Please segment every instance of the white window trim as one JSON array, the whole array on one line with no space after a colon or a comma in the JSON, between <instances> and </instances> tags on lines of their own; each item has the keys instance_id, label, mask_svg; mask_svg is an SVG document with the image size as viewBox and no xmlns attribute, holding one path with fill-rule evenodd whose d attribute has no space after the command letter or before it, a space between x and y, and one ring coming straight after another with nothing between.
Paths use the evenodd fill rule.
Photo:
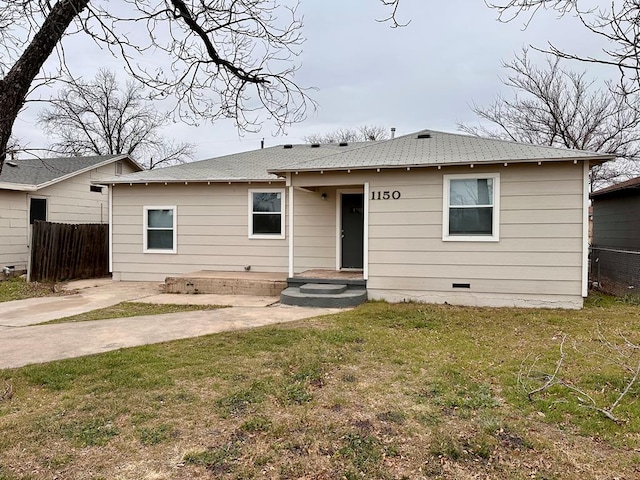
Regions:
<instances>
[{"instance_id":1,"label":"white window trim","mask_svg":"<svg viewBox=\"0 0 640 480\"><path fill-rule=\"evenodd\" d=\"M286 238L285 231L285 223L286 203L285 188L268 188L264 189L248 189L248 239L282 239ZM281 217L281 223L280 234L253 234L253 193L281 193L281 211L279 212Z\"/></svg>"},{"instance_id":2,"label":"white window trim","mask_svg":"<svg viewBox=\"0 0 640 480\"><path fill-rule=\"evenodd\" d=\"M143 253L175 254L177 253L177 206L143 206ZM173 249L151 249L147 248L148 213L149 210L173 210Z\"/></svg>"},{"instance_id":3,"label":"white window trim","mask_svg":"<svg viewBox=\"0 0 640 480\"><path fill-rule=\"evenodd\" d=\"M443 175L443 213L442 236L442 241L465 242L499 242L500 212L500 173L474 173L472 174L457 174ZM492 235L449 235L449 219L450 207L449 203L450 199L450 181L460 179L493 179L493 212Z\"/></svg>"},{"instance_id":4,"label":"white window trim","mask_svg":"<svg viewBox=\"0 0 640 480\"><path fill-rule=\"evenodd\" d=\"M27 220L27 225L32 226L30 221L31 209L31 199L46 200L45 211L45 217L46 217L44 221L48 222L50 221L49 214L49 208L50 206L49 197L45 196L37 195L29 195L28 199Z\"/></svg>"}]
</instances>

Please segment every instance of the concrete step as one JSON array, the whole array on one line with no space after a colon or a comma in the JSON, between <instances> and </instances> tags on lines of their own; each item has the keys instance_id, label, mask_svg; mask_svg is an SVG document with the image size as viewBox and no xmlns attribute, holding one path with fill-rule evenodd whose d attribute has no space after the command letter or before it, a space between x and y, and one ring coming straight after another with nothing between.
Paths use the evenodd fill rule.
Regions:
<instances>
[{"instance_id":1,"label":"concrete step","mask_svg":"<svg viewBox=\"0 0 640 480\"><path fill-rule=\"evenodd\" d=\"M300 287L289 287L282 291L280 298L281 303L287 305L328 308L344 308L357 306L367 301L367 293L366 289L347 289L339 293L305 293L300 291Z\"/></svg>"},{"instance_id":2,"label":"concrete step","mask_svg":"<svg viewBox=\"0 0 640 480\"><path fill-rule=\"evenodd\" d=\"M342 293L347 290L347 285L334 284L307 283L299 287L300 292L306 294L337 294Z\"/></svg>"}]
</instances>

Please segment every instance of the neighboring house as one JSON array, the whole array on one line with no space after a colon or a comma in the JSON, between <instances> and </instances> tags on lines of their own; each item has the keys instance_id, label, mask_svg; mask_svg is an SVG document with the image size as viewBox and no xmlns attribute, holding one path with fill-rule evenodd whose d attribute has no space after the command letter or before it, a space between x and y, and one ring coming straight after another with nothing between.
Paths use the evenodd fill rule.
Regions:
<instances>
[{"instance_id":1,"label":"neighboring house","mask_svg":"<svg viewBox=\"0 0 640 480\"><path fill-rule=\"evenodd\" d=\"M386 141L353 144L287 145L269 148L109 179L112 195L112 270L115 280L162 280L168 276L200 270L238 271L285 272L292 277L310 269L361 270L370 298L394 301L416 301L478 305L508 305L580 308L587 293L588 177L590 165L610 160L612 156L425 130Z\"/></svg>"},{"instance_id":2,"label":"neighboring house","mask_svg":"<svg viewBox=\"0 0 640 480\"><path fill-rule=\"evenodd\" d=\"M30 227L35 220L69 223L108 223L108 187L90 183L104 178L138 171L142 168L126 155L111 155L107 156L29 159L7 159L0 175L0 270L6 266L12 266L18 271L26 271L29 255Z\"/></svg>"},{"instance_id":3,"label":"neighboring house","mask_svg":"<svg viewBox=\"0 0 640 480\"><path fill-rule=\"evenodd\" d=\"M640 294L640 177L601 189L591 194L593 213L593 234L591 260L591 280L596 283L598 287L608 292L620 295L631 293Z\"/></svg>"}]
</instances>

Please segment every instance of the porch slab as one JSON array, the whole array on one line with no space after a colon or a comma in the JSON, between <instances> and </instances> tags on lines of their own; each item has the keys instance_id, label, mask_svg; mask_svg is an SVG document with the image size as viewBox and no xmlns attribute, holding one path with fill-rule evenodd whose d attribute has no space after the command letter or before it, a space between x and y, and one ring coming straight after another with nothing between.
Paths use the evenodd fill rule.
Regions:
<instances>
[{"instance_id":1,"label":"porch slab","mask_svg":"<svg viewBox=\"0 0 640 480\"><path fill-rule=\"evenodd\" d=\"M318 269L313 269L311 270L307 270L294 275L294 278L326 279L341 280L363 280L363 272L360 270L340 270Z\"/></svg>"},{"instance_id":2,"label":"porch slab","mask_svg":"<svg viewBox=\"0 0 640 480\"><path fill-rule=\"evenodd\" d=\"M165 293L197 294L240 295L248 295L268 297L277 297L287 286L287 273L269 272L229 271L214 271L205 270L167 277L165 281Z\"/></svg>"}]
</instances>

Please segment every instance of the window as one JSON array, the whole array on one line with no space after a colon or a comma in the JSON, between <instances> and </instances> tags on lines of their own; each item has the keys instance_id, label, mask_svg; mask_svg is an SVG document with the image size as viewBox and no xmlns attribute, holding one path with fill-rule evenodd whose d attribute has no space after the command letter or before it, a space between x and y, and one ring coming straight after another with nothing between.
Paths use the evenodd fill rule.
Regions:
<instances>
[{"instance_id":1,"label":"window","mask_svg":"<svg viewBox=\"0 0 640 480\"><path fill-rule=\"evenodd\" d=\"M284 238L284 190L280 189L276 190L249 190L249 238Z\"/></svg>"},{"instance_id":2,"label":"window","mask_svg":"<svg viewBox=\"0 0 640 480\"><path fill-rule=\"evenodd\" d=\"M29 221L32 226L35 220L47 221L47 199L43 198L30 198L30 204Z\"/></svg>"},{"instance_id":3,"label":"window","mask_svg":"<svg viewBox=\"0 0 640 480\"><path fill-rule=\"evenodd\" d=\"M95 185L90 185L90 191L93 192L102 193L104 187Z\"/></svg>"},{"instance_id":4,"label":"window","mask_svg":"<svg viewBox=\"0 0 640 480\"><path fill-rule=\"evenodd\" d=\"M444 184L443 241L499 241L499 174L476 175L470 174L466 175L444 175Z\"/></svg>"},{"instance_id":5,"label":"window","mask_svg":"<svg viewBox=\"0 0 640 480\"><path fill-rule=\"evenodd\" d=\"M144 230L143 234L144 238L144 252L165 253L176 253L176 238L177 210L175 206L163 207L144 207Z\"/></svg>"}]
</instances>

